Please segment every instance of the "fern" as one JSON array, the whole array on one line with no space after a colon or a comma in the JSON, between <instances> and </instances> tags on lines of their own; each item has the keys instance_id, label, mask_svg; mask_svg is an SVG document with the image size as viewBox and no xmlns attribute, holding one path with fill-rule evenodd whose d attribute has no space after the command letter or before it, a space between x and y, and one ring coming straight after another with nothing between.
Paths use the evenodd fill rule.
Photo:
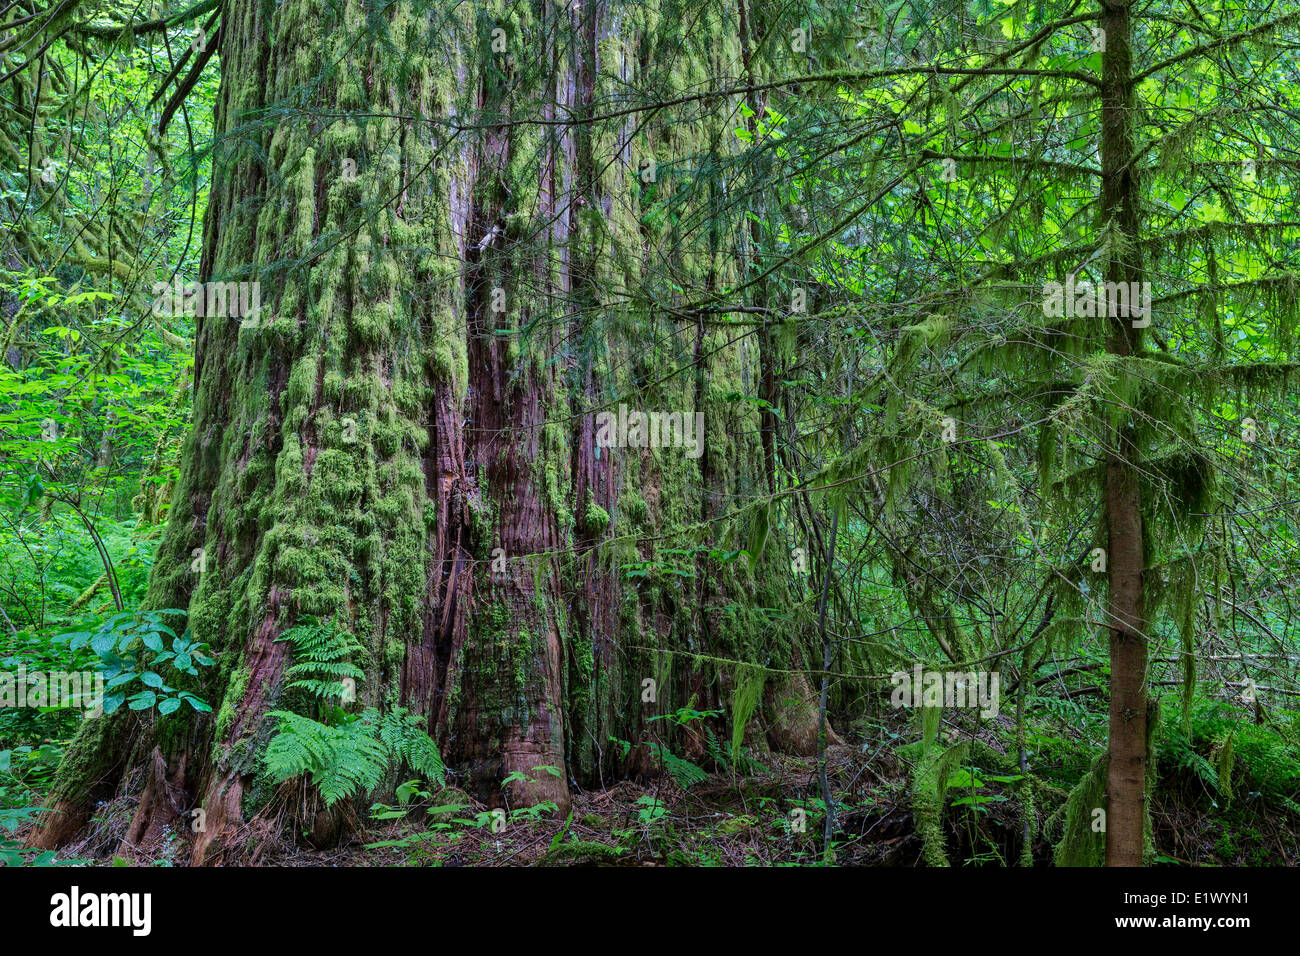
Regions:
<instances>
[{"instance_id":1,"label":"fern","mask_svg":"<svg viewBox=\"0 0 1300 956\"><path fill-rule=\"evenodd\" d=\"M442 786L445 782L445 769L435 743L419 725L419 718L400 707L385 715L372 708L333 727L289 711L273 711L269 716L279 719L277 734L270 741L264 756L265 769L272 782L278 784L297 776L307 776L329 807L341 800L353 798L376 789L390 770L405 766Z\"/></svg>"},{"instance_id":2,"label":"fern","mask_svg":"<svg viewBox=\"0 0 1300 956\"><path fill-rule=\"evenodd\" d=\"M364 649L352 634L330 622L322 622L310 617L286 631L278 638L277 642L289 641L293 646L294 664L286 670L287 688L301 688L320 700L331 702L345 699L347 695L346 679L357 681L364 677L364 671L350 660L353 656L364 653Z\"/></svg>"},{"instance_id":3,"label":"fern","mask_svg":"<svg viewBox=\"0 0 1300 956\"><path fill-rule=\"evenodd\" d=\"M708 773L693 763L674 755L664 746L658 743L646 744L660 760L667 771L684 790L708 779Z\"/></svg>"},{"instance_id":4,"label":"fern","mask_svg":"<svg viewBox=\"0 0 1300 956\"><path fill-rule=\"evenodd\" d=\"M390 772L403 766L443 786L446 771L435 743L424 730L418 717L399 707L383 714L372 708L351 716L336 706L328 707L327 723L284 709L268 714L280 722L264 754L265 772L275 785L296 777L307 777L328 806L375 790ZM286 670L287 688L300 688L327 704L347 697L346 679L363 679L365 673L350 660L365 650L353 635L331 623L309 618L286 631L278 640L292 643L294 663Z\"/></svg>"},{"instance_id":5,"label":"fern","mask_svg":"<svg viewBox=\"0 0 1300 956\"><path fill-rule=\"evenodd\" d=\"M731 767L731 760L728 754L723 751L716 735L712 729L706 726L704 730L706 749L707 754L717 767L724 771L729 771Z\"/></svg>"},{"instance_id":6,"label":"fern","mask_svg":"<svg viewBox=\"0 0 1300 956\"><path fill-rule=\"evenodd\" d=\"M1292 799L1300 786L1300 749L1284 733L1267 726L1243 721L1232 708L1219 701L1195 708L1192 721L1192 739L1195 744L1208 748L1217 766L1205 762L1217 788L1221 781L1230 782L1233 768L1238 766L1259 792L1279 802Z\"/></svg>"},{"instance_id":7,"label":"fern","mask_svg":"<svg viewBox=\"0 0 1300 956\"><path fill-rule=\"evenodd\" d=\"M712 729L706 726L704 729L706 752L717 768L724 772L734 771L741 774L748 775L768 773L769 768L743 751L735 755L734 761L728 750L724 750L717 736Z\"/></svg>"},{"instance_id":8,"label":"fern","mask_svg":"<svg viewBox=\"0 0 1300 956\"><path fill-rule=\"evenodd\" d=\"M269 715L280 720L278 732L269 742L264 759L268 775L277 784L298 776L308 776L328 807L339 801L373 790L378 786L390 764L390 754L376 732L377 711L369 711L338 726L330 726L288 711L274 711Z\"/></svg>"},{"instance_id":9,"label":"fern","mask_svg":"<svg viewBox=\"0 0 1300 956\"><path fill-rule=\"evenodd\" d=\"M614 860L626 852L626 848L604 844L599 842L574 839L566 843L560 843L550 848L541 859L545 862L568 859L575 860Z\"/></svg>"},{"instance_id":10,"label":"fern","mask_svg":"<svg viewBox=\"0 0 1300 956\"><path fill-rule=\"evenodd\" d=\"M424 777L437 782L440 786L444 784L445 768L435 743L420 725L420 718L399 707L384 716L379 729L379 736L386 748L392 762L403 764Z\"/></svg>"},{"instance_id":11,"label":"fern","mask_svg":"<svg viewBox=\"0 0 1300 956\"><path fill-rule=\"evenodd\" d=\"M1198 777L1211 793L1219 793L1221 786L1221 772L1208 760L1195 750L1181 734L1160 738L1157 747L1158 760L1174 766Z\"/></svg>"}]
</instances>

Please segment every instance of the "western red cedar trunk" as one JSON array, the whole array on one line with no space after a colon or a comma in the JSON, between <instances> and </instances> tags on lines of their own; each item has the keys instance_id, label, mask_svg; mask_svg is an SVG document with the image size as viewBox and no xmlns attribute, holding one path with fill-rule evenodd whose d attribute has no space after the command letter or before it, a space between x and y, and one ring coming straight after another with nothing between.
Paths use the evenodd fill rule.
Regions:
<instances>
[{"instance_id":1,"label":"western red cedar trunk","mask_svg":"<svg viewBox=\"0 0 1300 956\"><path fill-rule=\"evenodd\" d=\"M281 636L307 615L334 621L363 645L357 707L404 707L422 716L458 783L493 805L569 804L571 786L654 766L643 747L624 763L610 737L639 744L665 726L649 719L688 704L724 707L730 660L798 660L804 636L762 614L791 596L784 568L719 568L692 554L744 531L728 524L728 511L765 489L759 417L737 396L757 377L758 360L745 328L682 320L667 307L734 283L735 216L701 168L735 144L733 111L708 102L682 116L567 123L608 108L631 88L700 89L739 73L734 11L715 8L683 20L675 3L497 4L488 9L290 1L228 4L223 15L216 172L205 227L202 279L261 282L260 321L199 320L193 421L146 605L187 609L189 628L219 662L195 690L216 707L212 715L127 713L88 722L71 747L35 843L53 847L85 834L101 853L155 839L196 807L206 816L190 852L193 863L250 860L287 811L284 796L261 771L293 652ZM596 447L595 413L619 405L705 416L704 451ZM774 717L773 743L806 750L808 713ZM340 816L288 807L288 815L323 839L337 832ZM680 216L645 216L652 202L680 195ZM666 169L652 188L637 175L646 158ZM89 826L90 808L101 799L115 809ZM631 582L620 569L642 564L653 572ZM688 596L677 573L696 574ZM675 741L690 757L701 742Z\"/></svg>"},{"instance_id":2,"label":"western red cedar trunk","mask_svg":"<svg viewBox=\"0 0 1300 956\"><path fill-rule=\"evenodd\" d=\"M1145 563L1138 446L1132 410L1124 406L1135 392L1130 388L1122 388L1109 432L1104 484L1108 536L1110 685L1109 754L1106 827L1106 861L1110 866L1140 866L1143 861L1145 812L1144 792L1147 764L1147 653L1143 574ZM1105 279L1116 282L1138 282L1144 278L1135 244L1139 225L1139 186L1133 160L1131 65L1131 34L1128 4L1122 0L1102 0L1100 24L1105 43L1102 59L1102 221L1112 240ZM1106 348L1123 360L1141 351L1140 334L1129 315L1110 316L1111 330ZM1125 381L1132 373L1122 366L1119 380Z\"/></svg>"}]
</instances>

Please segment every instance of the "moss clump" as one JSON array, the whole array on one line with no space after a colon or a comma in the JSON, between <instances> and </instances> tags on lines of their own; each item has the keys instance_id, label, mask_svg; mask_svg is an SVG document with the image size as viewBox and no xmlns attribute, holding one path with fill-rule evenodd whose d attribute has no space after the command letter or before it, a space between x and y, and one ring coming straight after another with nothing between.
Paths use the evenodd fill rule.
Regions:
<instances>
[{"instance_id":1,"label":"moss clump","mask_svg":"<svg viewBox=\"0 0 1300 956\"><path fill-rule=\"evenodd\" d=\"M648 506L641 494L634 489L626 489L619 498L619 509L630 525L635 526L642 526L648 519Z\"/></svg>"},{"instance_id":2,"label":"moss clump","mask_svg":"<svg viewBox=\"0 0 1300 956\"><path fill-rule=\"evenodd\" d=\"M610 514L598 505L589 494L583 514L583 530L590 535L597 535L603 533L610 523Z\"/></svg>"}]
</instances>

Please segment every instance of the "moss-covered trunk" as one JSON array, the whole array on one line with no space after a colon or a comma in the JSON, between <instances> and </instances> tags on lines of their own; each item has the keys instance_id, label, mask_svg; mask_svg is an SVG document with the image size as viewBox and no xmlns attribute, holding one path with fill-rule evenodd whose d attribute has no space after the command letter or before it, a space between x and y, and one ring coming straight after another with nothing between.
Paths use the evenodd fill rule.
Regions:
<instances>
[{"instance_id":1,"label":"moss-covered trunk","mask_svg":"<svg viewBox=\"0 0 1300 956\"><path fill-rule=\"evenodd\" d=\"M458 783L491 803L568 805L571 787L654 766L639 747L624 761L609 738L642 743L666 727L648 719L686 704L726 706L737 658L781 668L804 658L804 636L762 614L790 598L785 562L718 566L699 549L746 530L728 517L737 503L766 490L761 422L745 400L760 372L748 330L672 312L682 301L732 285L741 211L721 202L726 182L703 168L735 146L733 98L714 96L670 116L656 109L621 110L630 89L697 90L740 71L735 12L715 7L684 18L674 3L426 5L254 1L225 7L217 174L207 221L202 279L260 281L262 310L256 321L205 317L198 326L194 418L147 604L188 609L188 627L219 661L196 691L215 705L213 715L125 713L89 722L74 744L36 843L55 847L83 833L95 799L138 799L128 842L152 839L198 808L205 822L192 841L195 864L244 859L285 808L263 770L262 755L278 724L267 712L295 706L284 685L292 653L284 631L309 616L331 621L361 641L356 706L421 714ZM596 415L619 407L705 416L701 448L601 447ZM816 742L807 713L774 717L772 739L805 751ZM672 216L645 215L668 196L680 201ZM678 741L690 757L701 749L695 738Z\"/></svg>"}]
</instances>

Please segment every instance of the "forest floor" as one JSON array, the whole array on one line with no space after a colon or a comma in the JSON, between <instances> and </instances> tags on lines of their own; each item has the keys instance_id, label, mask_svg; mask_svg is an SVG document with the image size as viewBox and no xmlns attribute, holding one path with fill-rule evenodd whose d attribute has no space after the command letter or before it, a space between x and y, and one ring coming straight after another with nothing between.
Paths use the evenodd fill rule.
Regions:
<instances>
[{"instance_id":1,"label":"forest floor","mask_svg":"<svg viewBox=\"0 0 1300 956\"><path fill-rule=\"evenodd\" d=\"M373 830L333 850L288 849L265 862L291 866L532 866L536 865L691 866L821 865L821 815L808 815L805 833L792 831L786 812L774 810L817 791L816 763L793 761L780 771L736 781L719 777L684 791L668 780L655 787L625 781L601 791L575 793L569 822L551 819L512 823L499 835L484 828L421 830L406 820ZM891 773L883 760L870 763L847 755L833 755L834 779L859 776L869 781L855 802L840 798L834 864L844 866L923 866L923 845L914 823L904 774ZM1250 847L1235 848L1211 812L1156 803L1152 811L1157 850L1163 865L1297 865L1300 861L1294 829L1283 816L1271 815L1248 829ZM986 812L950 813L944 824L953 865L1014 865L1019 855L1019 808L1009 801ZM1034 865L1051 865L1052 845L1039 837L1034 846Z\"/></svg>"},{"instance_id":2,"label":"forest floor","mask_svg":"<svg viewBox=\"0 0 1300 956\"><path fill-rule=\"evenodd\" d=\"M330 850L292 849L265 862L301 866L359 866L677 865L698 866L806 865L819 864L823 822L816 760L785 759L767 772L745 776L716 775L684 790L668 774L649 782L621 781L602 789L573 793L570 818L512 821L497 834L487 826L422 830L416 813L382 827L372 827L346 845ZM835 747L828 753L828 772L838 804L836 864L917 866L921 856L921 841L913 825L905 773L883 752L873 760L849 747ZM792 820L790 807L813 806L801 820ZM468 818L483 809L471 804L461 813Z\"/></svg>"},{"instance_id":3,"label":"forest floor","mask_svg":"<svg viewBox=\"0 0 1300 956\"><path fill-rule=\"evenodd\" d=\"M559 865L666 866L921 866L928 859L914 809L918 776L915 726L905 716L887 711L840 731L845 743L827 748L827 781L836 806L832 856L823 854L825 817L817 758L761 754L762 763L744 757L744 772L706 772L691 763L689 777L663 772L654 777L611 781L601 788L572 790L570 812L562 819L545 806L507 811L476 801L454 785L422 791L418 780L399 786L395 805L358 806L335 816L333 845L312 847L310 835L293 833L287 816L265 821L254 840L246 832L231 863L304 867L373 866L536 866ZM1219 790L1207 759L1185 747L1161 750L1151 802L1154 864L1168 866L1300 865L1294 801L1269 796L1247 776ZM941 725L935 747L962 748L965 758L950 771L942 802L942 850L951 866L1021 866L1026 820L1018 753L1009 748L1011 721L1002 718L990 722ZM1044 721L1029 739L1033 789L1030 846L1034 866L1052 865L1061 809L1070 788L1083 777L1098 748L1081 730ZM158 843L124 851L123 836L137 805L129 796L101 805L83 843L62 848L58 856L71 862L148 866L188 866L192 835L182 819Z\"/></svg>"},{"instance_id":4,"label":"forest floor","mask_svg":"<svg viewBox=\"0 0 1300 956\"><path fill-rule=\"evenodd\" d=\"M261 862L293 866L531 866L535 865L692 866L799 866L824 864L822 832L825 820L816 759L767 756L767 766L744 774L714 774L683 788L669 773L650 780L623 780L597 790L575 791L568 818L518 813L497 833L485 819L491 811L454 789L430 795L399 818L366 825L341 845L325 851L280 845ZM833 863L842 866L924 866L924 848L912 811L913 772L901 724L882 736L877 726L868 740L828 748L827 776L837 807ZM1300 856L1295 827L1284 810L1244 792L1230 810L1217 804L1194 774L1179 766L1164 766L1151 806L1156 865L1298 865ZM948 859L953 866L1018 865L1024 824L1014 778L972 768L947 795L943 824ZM1032 849L1034 866L1052 865L1053 847L1042 826L1063 801L1066 791L1039 780ZM426 808L461 801L462 807L429 815ZM988 732L980 743L990 748L1000 747L998 735Z\"/></svg>"}]
</instances>

